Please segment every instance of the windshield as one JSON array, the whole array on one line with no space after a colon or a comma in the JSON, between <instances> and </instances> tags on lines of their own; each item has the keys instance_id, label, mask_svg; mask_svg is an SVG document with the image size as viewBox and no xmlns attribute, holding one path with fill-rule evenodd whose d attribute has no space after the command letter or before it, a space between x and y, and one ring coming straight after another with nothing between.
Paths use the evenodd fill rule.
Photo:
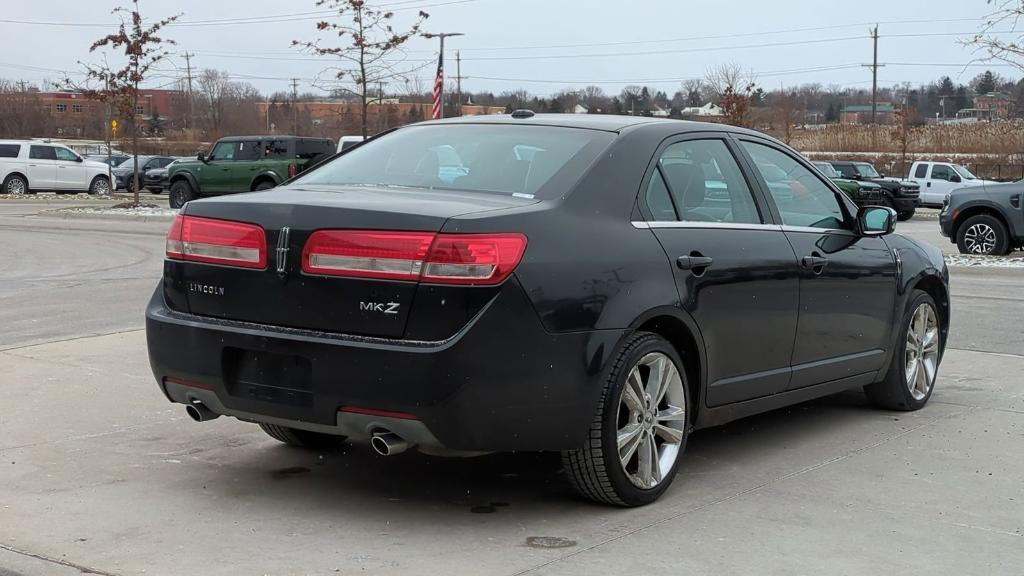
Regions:
<instances>
[{"instance_id":1,"label":"windshield","mask_svg":"<svg viewBox=\"0 0 1024 576\"><path fill-rule=\"evenodd\" d=\"M358 147L301 178L300 185L364 185L433 188L502 193L534 198L554 176L573 163L581 172L613 138L613 134L593 130L540 126L480 125L434 125L404 128Z\"/></svg>"},{"instance_id":2,"label":"windshield","mask_svg":"<svg viewBox=\"0 0 1024 576\"><path fill-rule=\"evenodd\" d=\"M978 178L965 167L961 165L953 165L954 170L965 180L977 180Z\"/></svg>"},{"instance_id":3,"label":"windshield","mask_svg":"<svg viewBox=\"0 0 1024 576\"><path fill-rule=\"evenodd\" d=\"M813 164L822 172L822 174L829 178L840 178L841 176L834 168L832 165L824 162L817 162Z\"/></svg>"},{"instance_id":4,"label":"windshield","mask_svg":"<svg viewBox=\"0 0 1024 576\"><path fill-rule=\"evenodd\" d=\"M855 169L860 176L867 178L880 178L879 174L871 164L854 164Z\"/></svg>"},{"instance_id":5,"label":"windshield","mask_svg":"<svg viewBox=\"0 0 1024 576\"><path fill-rule=\"evenodd\" d=\"M134 158L130 158L115 166L119 169L128 170L134 170L135 164ZM139 159L140 165L144 165L148 161L149 157L141 157L140 155Z\"/></svg>"}]
</instances>

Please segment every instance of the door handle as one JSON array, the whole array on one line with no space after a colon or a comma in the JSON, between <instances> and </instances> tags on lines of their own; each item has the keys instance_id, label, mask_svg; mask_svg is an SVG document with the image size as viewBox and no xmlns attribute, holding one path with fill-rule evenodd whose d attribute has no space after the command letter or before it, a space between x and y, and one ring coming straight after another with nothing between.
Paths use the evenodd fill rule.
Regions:
<instances>
[{"instance_id":1,"label":"door handle","mask_svg":"<svg viewBox=\"0 0 1024 576\"><path fill-rule=\"evenodd\" d=\"M676 262L678 267L683 270L691 270L696 271L698 275L703 273L703 270L709 267L713 264L713 258L704 256L697 254L678 257Z\"/></svg>"},{"instance_id":2,"label":"door handle","mask_svg":"<svg viewBox=\"0 0 1024 576\"><path fill-rule=\"evenodd\" d=\"M932 185L932 184L930 181L926 183L926 187L931 187Z\"/></svg>"},{"instance_id":3,"label":"door handle","mask_svg":"<svg viewBox=\"0 0 1024 576\"><path fill-rule=\"evenodd\" d=\"M804 256L801 260L801 263L804 268L811 269L816 274L821 274L824 268L829 262L828 258L822 256L816 253L808 256Z\"/></svg>"}]
</instances>

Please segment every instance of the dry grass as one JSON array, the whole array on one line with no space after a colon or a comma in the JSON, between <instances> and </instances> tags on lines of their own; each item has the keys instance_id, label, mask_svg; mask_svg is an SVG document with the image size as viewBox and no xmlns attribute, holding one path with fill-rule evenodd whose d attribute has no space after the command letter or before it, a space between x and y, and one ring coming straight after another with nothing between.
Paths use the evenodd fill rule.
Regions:
<instances>
[{"instance_id":1,"label":"dry grass","mask_svg":"<svg viewBox=\"0 0 1024 576\"><path fill-rule=\"evenodd\" d=\"M912 128L908 155L988 155L993 159L1011 161L1012 157L1024 154L1024 122L1015 122L933 125ZM862 126L830 125L822 129L797 131L790 144L801 151L810 152L881 153L899 154L899 146L892 134L892 126Z\"/></svg>"}]
</instances>

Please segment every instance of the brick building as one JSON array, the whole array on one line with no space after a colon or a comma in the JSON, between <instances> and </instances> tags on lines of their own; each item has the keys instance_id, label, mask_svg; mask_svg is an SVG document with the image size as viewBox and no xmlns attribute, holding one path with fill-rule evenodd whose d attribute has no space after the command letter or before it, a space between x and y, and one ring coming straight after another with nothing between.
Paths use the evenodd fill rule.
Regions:
<instances>
[{"instance_id":1,"label":"brick building","mask_svg":"<svg viewBox=\"0 0 1024 576\"><path fill-rule=\"evenodd\" d=\"M57 136L70 137L102 137L106 111L106 107L103 103L89 99L77 92L59 91L61 92L39 92L37 96L39 103L53 119ZM140 93L139 102L135 112L142 126L155 112L167 126L174 120L178 111L182 110L185 100L183 92L173 90L160 90L142 89Z\"/></svg>"}]
</instances>

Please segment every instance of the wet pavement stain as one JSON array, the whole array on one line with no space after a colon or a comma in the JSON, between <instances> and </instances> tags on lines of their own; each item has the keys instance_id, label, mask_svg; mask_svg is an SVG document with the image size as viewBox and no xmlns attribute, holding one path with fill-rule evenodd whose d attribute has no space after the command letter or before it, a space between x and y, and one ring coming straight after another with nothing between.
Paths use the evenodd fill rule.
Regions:
<instances>
[{"instance_id":1,"label":"wet pavement stain","mask_svg":"<svg viewBox=\"0 0 1024 576\"><path fill-rule=\"evenodd\" d=\"M310 468L302 467L289 467L287 468L278 469L271 472L271 476L275 479L284 479L295 476L305 474L311 472Z\"/></svg>"},{"instance_id":2,"label":"wet pavement stain","mask_svg":"<svg viewBox=\"0 0 1024 576\"><path fill-rule=\"evenodd\" d=\"M577 542L570 539L559 537L537 536L526 537L526 546L533 548L541 548L545 549L560 548L568 548L576 546Z\"/></svg>"}]
</instances>

